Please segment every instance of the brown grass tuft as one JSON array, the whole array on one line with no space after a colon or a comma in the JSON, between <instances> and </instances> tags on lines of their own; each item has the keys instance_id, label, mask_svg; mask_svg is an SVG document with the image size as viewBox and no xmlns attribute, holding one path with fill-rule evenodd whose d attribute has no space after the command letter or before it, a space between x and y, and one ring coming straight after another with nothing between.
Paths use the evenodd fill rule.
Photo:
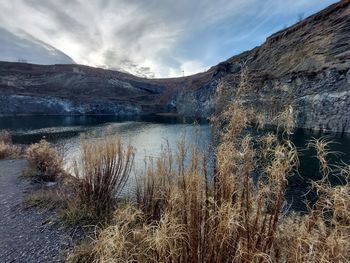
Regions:
<instances>
[{"instance_id":1,"label":"brown grass tuft","mask_svg":"<svg viewBox=\"0 0 350 263\"><path fill-rule=\"evenodd\" d=\"M10 158L15 158L21 155L22 154L22 150L21 148L17 146L12 144L12 139L11 135L8 131L4 130L1 130L0 133L0 161L1 159Z\"/></svg>"},{"instance_id":2,"label":"brown grass tuft","mask_svg":"<svg viewBox=\"0 0 350 263\"><path fill-rule=\"evenodd\" d=\"M62 158L58 152L50 143L45 140L42 140L38 143L32 144L26 149L25 156L32 168L39 172L38 176L44 180L54 180L63 173L62 162L63 162Z\"/></svg>"},{"instance_id":3,"label":"brown grass tuft","mask_svg":"<svg viewBox=\"0 0 350 263\"><path fill-rule=\"evenodd\" d=\"M9 132L6 130L1 130L0 133L0 142L4 143L5 144L12 144L12 137L10 133L11 132Z\"/></svg>"},{"instance_id":4,"label":"brown grass tuft","mask_svg":"<svg viewBox=\"0 0 350 263\"><path fill-rule=\"evenodd\" d=\"M81 160L75 163L74 167L75 175L78 179L74 188L81 206L83 206L94 215L98 217L102 217L111 213L115 207L115 202L121 193L129 177L133 163L134 157L134 151L133 147L129 145L125 147L122 143L120 138L115 136L109 136L103 140L94 142L83 142L82 147L82 153Z\"/></svg>"}]
</instances>

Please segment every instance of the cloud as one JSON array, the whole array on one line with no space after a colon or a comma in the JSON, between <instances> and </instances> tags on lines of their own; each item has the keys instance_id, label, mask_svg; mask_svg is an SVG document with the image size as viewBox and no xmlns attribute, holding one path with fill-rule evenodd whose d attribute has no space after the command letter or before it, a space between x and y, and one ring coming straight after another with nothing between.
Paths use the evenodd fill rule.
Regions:
<instances>
[{"instance_id":1,"label":"cloud","mask_svg":"<svg viewBox=\"0 0 350 263\"><path fill-rule=\"evenodd\" d=\"M12 0L0 2L0 26L15 34L22 31L60 50L71 57L78 63L107 68L117 69L148 77L158 77L181 76L184 69L186 75L202 71L224 59L261 43L270 34L286 25L290 25L296 21L299 13L310 14L336 1L328 0L323 1L313 0L268 0L264 1L254 0L176 0L147 0L59 0Z\"/></svg>"},{"instance_id":2,"label":"cloud","mask_svg":"<svg viewBox=\"0 0 350 263\"><path fill-rule=\"evenodd\" d=\"M5 29L0 27L0 60L5 61L25 61L37 64L71 64L75 63L71 58L62 52L34 37L24 32L14 34L10 32Z\"/></svg>"}]
</instances>

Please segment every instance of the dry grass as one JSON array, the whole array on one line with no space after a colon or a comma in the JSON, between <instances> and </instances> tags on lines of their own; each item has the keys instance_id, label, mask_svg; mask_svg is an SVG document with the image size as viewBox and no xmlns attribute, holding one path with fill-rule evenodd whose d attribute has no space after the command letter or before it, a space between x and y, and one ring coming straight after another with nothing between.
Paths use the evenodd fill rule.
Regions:
<instances>
[{"instance_id":1,"label":"dry grass","mask_svg":"<svg viewBox=\"0 0 350 263\"><path fill-rule=\"evenodd\" d=\"M6 144L0 141L0 159L11 158L15 158L19 156L20 156L21 152L22 152L20 148L14 145Z\"/></svg>"},{"instance_id":2,"label":"dry grass","mask_svg":"<svg viewBox=\"0 0 350 263\"><path fill-rule=\"evenodd\" d=\"M350 172L350 165L341 165L332 170L328 164L329 154L328 141L323 138L310 142L309 147L315 147L320 164L320 172L323 176L321 180L311 183L317 195L317 202L309 206L309 212L305 215L292 213L286 209L285 192L289 177L297 173L299 162L297 149L290 140L294 125L294 111L292 106L288 106L272 119L278 128L275 134L259 135L251 136L248 131L252 123L257 123L258 127L264 127L266 119L264 114L247 107L241 102L233 102L224 110L227 99L218 100L221 114L212 120L216 134L215 162L213 175L208 176L206 155L198 151L195 145L187 145L181 140L175 154L166 148L158 159L147 159L145 173L137 178L134 202L129 202L115 210L110 225L100 231L87 258L94 262L178 262L207 263L236 262L240 263L257 262L350 262L350 190L349 186ZM245 96L251 89L249 79L242 72L240 85L235 92L237 96ZM332 186L329 181L329 176L336 174L343 181L342 185ZM223 94L235 94L223 84L217 90ZM100 170L94 161L89 161L92 171ZM101 150L95 149L87 154L93 158Z\"/></svg>"},{"instance_id":3,"label":"dry grass","mask_svg":"<svg viewBox=\"0 0 350 263\"><path fill-rule=\"evenodd\" d=\"M0 141L4 143L5 144L12 144L12 137L10 133L11 132L9 132L6 130L1 130L0 133Z\"/></svg>"},{"instance_id":4,"label":"dry grass","mask_svg":"<svg viewBox=\"0 0 350 263\"><path fill-rule=\"evenodd\" d=\"M315 148L320 164L320 171L323 176L320 180L313 182L313 187L317 193L318 198L316 203L309 209L309 214L303 216L286 218L281 226L279 239L289 247L282 247L284 256L287 262L349 262L350 258L350 244L349 240L350 234L350 208L349 165L342 165L337 167L339 171L337 175L344 182L342 185L332 186L329 181L329 177L334 171L328 167L328 157L329 153L328 148L330 141L323 137L319 139L314 139L309 145Z\"/></svg>"},{"instance_id":5,"label":"dry grass","mask_svg":"<svg viewBox=\"0 0 350 263\"><path fill-rule=\"evenodd\" d=\"M99 240L95 244L93 252L95 260L99 262L169 262L176 258L180 258L182 251L182 245L186 240L184 227L176 221L174 217L166 214L158 221L153 224L145 225L143 222L144 219L141 211L129 205L115 211L114 220L113 224L101 232Z\"/></svg>"},{"instance_id":6,"label":"dry grass","mask_svg":"<svg viewBox=\"0 0 350 263\"><path fill-rule=\"evenodd\" d=\"M20 156L22 152L21 148L17 146L12 144L12 139L11 135L8 131L4 130L1 130L0 133L0 159L10 158L14 158Z\"/></svg>"},{"instance_id":7,"label":"dry grass","mask_svg":"<svg viewBox=\"0 0 350 263\"><path fill-rule=\"evenodd\" d=\"M165 150L159 159L147 161L147 172L137 180L135 203L115 211L113 223L101 232L94 244L93 257L95 262L345 262L349 260L350 191L347 183L332 188L327 178L314 183L318 196L317 203L311 207L309 213L305 216L285 212L284 194L289 177L295 173L299 163L297 150L287 137L279 141L275 135L268 134L254 140L245 130L249 126L251 113L239 105L234 104L229 107L224 116L227 125L221 136L221 140L216 151L216 162L213 180L208 179L205 157L192 146L188 150L183 143L179 143L177 154L173 155ZM328 174L324 141L320 140L312 144L317 148L321 171L325 176ZM349 166L341 166L338 173L348 182L350 171ZM292 131L288 125L283 125L284 132L289 135ZM185 158L191 159L186 166Z\"/></svg>"},{"instance_id":8,"label":"dry grass","mask_svg":"<svg viewBox=\"0 0 350 263\"><path fill-rule=\"evenodd\" d=\"M233 102L218 117L213 119L215 127L219 131L216 138L215 165L213 175L208 176L206 154L201 153L194 145L186 145L184 141L180 141L175 155L168 148L164 150L159 158L146 160L146 172L137 178L134 202L128 202L114 211L110 224L99 232L97 237L89 247L90 253L83 249L82 258L95 262L172 262L210 263L233 262L243 263L254 262L348 262L350 258L350 190L349 186L350 172L350 165L341 165L331 170L328 164L329 154L328 141L323 138L311 142L309 147L315 147L320 164L320 172L324 177L312 184L318 197L316 203L310 206L307 215L296 214L286 210L284 197L289 177L297 173L299 162L297 149L290 140L294 125L294 111L290 105L273 119L277 125L277 133L251 137L248 131L252 123L258 123L258 128L264 126L265 115L246 107L243 103ZM92 145L85 145L82 164L83 172L80 185L81 199L94 208L95 212L100 209L111 211L115 206L105 205L106 200L111 200L113 196L106 189L120 189L113 194L114 197L124 185L132 162L124 161L124 175L116 175L118 183L110 179L112 170L107 168L116 155L126 156L125 160L132 159L132 149L121 150L120 141L115 142L109 139ZM249 81L243 73L237 94L243 96L250 87ZM335 173L345 182L341 185L332 186L329 181L329 176ZM99 195L103 193L108 192L107 197ZM227 91L218 90L225 95Z\"/></svg>"},{"instance_id":9,"label":"dry grass","mask_svg":"<svg viewBox=\"0 0 350 263\"><path fill-rule=\"evenodd\" d=\"M59 149L54 148L51 144L43 140L36 144L29 146L26 152L26 156L32 167L26 171L29 176L39 176L39 179L50 180L57 179L57 175L61 175L57 181L59 188L54 190L49 190L43 187L29 195L24 204L27 208L33 206L43 208L59 208L60 216L62 221L69 225L77 225L81 226L95 224L101 226L107 222L115 209L119 196L128 180L133 163L134 157L134 149L130 146L124 146L119 138L115 136L109 136L99 141L95 142L82 141L82 156L74 165L75 177L65 173L62 167L62 155Z\"/></svg>"},{"instance_id":10,"label":"dry grass","mask_svg":"<svg viewBox=\"0 0 350 263\"><path fill-rule=\"evenodd\" d=\"M283 132L284 133L288 135L288 136L293 133L293 130L295 126L294 109L292 105L288 105L290 106L285 107L285 109L279 114L273 120L277 126L277 130L282 130Z\"/></svg>"},{"instance_id":11,"label":"dry grass","mask_svg":"<svg viewBox=\"0 0 350 263\"><path fill-rule=\"evenodd\" d=\"M65 208L67 199L65 195L58 189L49 189L41 188L29 194L24 201L24 207L27 208L36 207L41 208L45 208L50 210L52 209Z\"/></svg>"},{"instance_id":12,"label":"dry grass","mask_svg":"<svg viewBox=\"0 0 350 263\"><path fill-rule=\"evenodd\" d=\"M73 263L89 263L94 261L94 256L92 252L93 250L93 243L92 243L88 241L84 241L84 242L74 248L74 253L69 254L67 259L66 262Z\"/></svg>"},{"instance_id":13,"label":"dry grass","mask_svg":"<svg viewBox=\"0 0 350 263\"><path fill-rule=\"evenodd\" d=\"M26 149L25 156L32 168L36 170L39 174L40 179L47 180L55 180L59 176L63 174L62 162L63 162L62 156L59 153L50 143L45 140L42 140L38 143L32 144Z\"/></svg>"},{"instance_id":14,"label":"dry grass","mask_svg":"<svg viewBox=\"0 0 350 263\"><path fill-rule=\"evenodd\" d=\"M273 244L279 215L282 209L284 191L286 183L285 177L289 175L297 163L297 157L295 149L288 144L279 144L266 168L265 175L256 185L252 181L251 176L255 163L255 153L250 136L241 137L240 134L249 122L244 110L235 104L227 114L228 126L223 136L223 140L217 150L217 170L212 184L207 178L205 158L193 147L188 151L183 143L179 143L176 161L176 165L172 166L172 159L170 154L165 153L154 163L150 162L145 176L140 178L137 190L137 221L141 222L137 227L133 223L123 226L124 231L115 233L109 228L103 231L97 243L96 260L103 262L117 260L128 262L225 262L229 261L242 262L249 262L259 259L261 255L269 255ZM105 243L117 246L114 251L120 246L119 240L124 240L128 246L124 251L136 251L127 255L131 258L114 257L114 252L110 255L111 250ZM181 234L177 237L168 233L171 225ZM189 165L184 165L187 151L191 153L191 160ZM120 228L120 220L116 220L116 224L110 228ZM134 240L135 230L141 240ZM157 235L149 234L147 229L152 229ZM127 218L136 212L126 214ZM119 212L118 217L126 212Z\"/></svg>"},{"instance_id":15,"label":"dry grass","mask_svg":"<svg viewBox=\"0 0 350 263\"><path fill-rule=\"evenodd\" d=\"M132 146L124 146L119 137L113 136L109 136L103 140L92 142L83 142L81 160L75 162L74 169L75 175L78 179L75 184L74 189L77 200L81 206L93 215L99 218L107 216L114 210L116 201L129 177L133 163L134 157L134 150Z\"/></svg>"}]
</instances>

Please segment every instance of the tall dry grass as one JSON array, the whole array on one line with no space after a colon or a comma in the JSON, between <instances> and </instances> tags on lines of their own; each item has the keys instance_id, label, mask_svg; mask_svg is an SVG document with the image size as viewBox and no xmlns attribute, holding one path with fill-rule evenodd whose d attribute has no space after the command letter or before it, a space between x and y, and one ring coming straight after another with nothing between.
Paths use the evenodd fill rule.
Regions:
<instances>
[{"instance_id":1,"label":"tall dry grass","mask_svg":"<svg viewBox=\"0 0 350 263\"><path fill-rule=\"evenodd\" d=\"M79 205L84 207L90 213L98 218L107 216L114 210L115 206L116 200L121 193L129 177L133 163L134 157L134 150L131 145L125 146L122 143L120 138L115 136L109 136L102 140L94 142L83 142L81 159L74 164L74 174L78 179L74 187Z\"/></svg>"},{"instance_id":2,"label":"tall dry grass","mask_svg":"<svg viewBox=\"0 0 350 263\"><path fill-rule=\"evenodd\" d=\"M283 200L287 177L292 173L298 162L296 150L290 142L278 143L270 149L261 149L268 154L265 167L257 167L256 154L251 136L242 134L249 122L245 109L238 105L234 105L224 114L228 123L216 153L216 170L213 180L208 179L206 157L193 146L188 150L183 143L179 143L174 165L170 152L164 152L160 158L153 162L149 162L146 174L138 180L135 210L138 214L137 224L127 224L125 231L113 233L110 228L119 228L124 219L119 218L123 213L119 212L116 217L115 225L103 231L96 245L96 261L106 262L116 260L108 247L104 245L107 241L120 249L118 253L130 255L126 262L238 262L251 262L274 256L274 243L280 215L283 207ZM252 182L252 172L257 168L261 169L262 175L257 183ZM168 233L173 226L181 236ZM185 164L185 158L190 158L189 164ZM131 255L128 251L134 251Z\"/></svg>"},{"instance_id":3,"label":"tall dry grass","mask_svg":"<svg viewBox=\"0 0 350 263\"><path fill-rule=\"evenodd\" d=\"M22 152L21 148L17 146L12 144L12 138L11 133L5 130L1 130L0 133L0 161L1 159L10 158L14 158L19 156Z\"/></svg>"},{"instance_id":4,"label":"tall dry grass","mask_svg":"<svg viewBox=\"0 0 350 263\"><path fill-rule=\"evenodd\" d=\"M254 139L245 131L251 122L251 111L238 104L232 104L224 114L227 125L220 136L221 140L217 147L215 170L213 178L208 178L206 157L193 146L189 149L180 142L176 155L165 150L159 159L147 161L147 172L137 180L135 203L115 211L113 224L101 232L95 243L93 252L95 262L347 262L349 258L349 225L350 221L349 206L349 166L342 166L337 169L338 176L342 176L347 183L332 188L326 176L331 172L327 167L326 142L322 140L314 141L320 163L320 170L324 175L323 179L313 184L318 194L318 200L310 209L308 215L298 215L286 211L284 193L290 176L298 171L298 151L286 135L281 139L271 133ZM282 126L282 133L289 135L292 131L288 123ZM186 165L185 159L191 160Z\"/></svg>"},{"instance_id":5,"label":"tall dry grass","mask_svg":"<svg viewBox=\"0 0 350 263\"><path fill-rule=\"evenodd\" d=\"M309 214L302 216L287 217L281 225L279 233L279 240L289 247L281 247L284 258L287 262L349 262L350 258L350 244L349 240L350 234L350 195L349 178L350 180L349 165L345 164L338 166L334 169L329 166L329 145L330 141L325 138L322 138L311 141L310 146L315 148L320 165L321 179L312 183L313 187L317 194L317 199L316 203L309 207ZM339 185L332 186L329 180L329 176L337 176L343 183Z\"/></svg>"},{"instance_id":6,"label":"tall dry grass","mask_svg":"<svg viewBox=\"0 0 350 263\"><path fill-rule=\"evenodd\" d=\"M216 143L214 172L209 176L207 154L199 151L195 145L186 145L183 141L179 142L177 152L173 153L166 149L159 158L146 160L146 172L136 180L135 201L117 209L114 213L112 224L101 232L93 244L92 257L94 262L190 262L197 263L252 262L348 262L350 258L350 226L350 194L349 183L350 169L348 165L342 165L332 170L328 164L327 140L313 140L309 147L316 147L323 179L312 183L318 197L316 203L310 206L306 216L289 212L284 197L289 177L297 173L299 162L297 149L290 140L294 125L294 108L288 105L273 120L277 126L277 132L253 137L249 132L252 123L258 123L258 128L264 126L266 116L238 101L231 103L224 110L225 98L218 101L223 104L218 116L212 120L216 130ZM249 79L242 72L241 83L237 89L236 95L243 96L251 89ZM344 180L342 185L332 186L329 181L328 176L335 173ZM223 94L235 94L228 90L218 90Z\"/></svg>"}]
</instances>

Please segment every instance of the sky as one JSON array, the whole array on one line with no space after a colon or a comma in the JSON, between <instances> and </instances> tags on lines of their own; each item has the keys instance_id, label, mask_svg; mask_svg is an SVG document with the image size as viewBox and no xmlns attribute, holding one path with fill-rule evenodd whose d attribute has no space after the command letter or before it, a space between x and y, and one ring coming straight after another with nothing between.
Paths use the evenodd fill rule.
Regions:
<instances>
[{"instance_id":1,"label":"sky","mask_svg":"<svg viewBox=\"0 0 350 263\"><path fill-rule=\"evenodd\" d=\"M289 26L337 1L325 0L185 0L10 0L0 0L0 60L15 60L20 57L28 62L45 64L74 62L87 65L124 71L144 77L174 77L193 74L204 71L220 62L263 43L268 36L277 31Z\"/></svg>"}]
</instances>

